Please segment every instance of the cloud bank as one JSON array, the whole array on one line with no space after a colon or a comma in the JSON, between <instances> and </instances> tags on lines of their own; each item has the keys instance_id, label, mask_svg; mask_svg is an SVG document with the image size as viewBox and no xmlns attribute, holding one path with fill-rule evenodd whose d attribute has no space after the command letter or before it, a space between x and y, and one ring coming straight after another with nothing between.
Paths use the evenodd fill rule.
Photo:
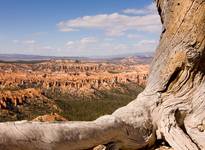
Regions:
<instances>
[{"instance_id":1,"label":"cloud bank","mask_svg":"<svg viewBox=\"0 0 205 150\"><path fill-rule=\"evenodd\" d=\"M43 39L44 35L47 39L53 36L48 37L49 33L51 36L52 34L47 32L38 32L32 33L32 35L25 38L20 38L16 40L11 41L12 43L10 47L14 47L15 51L19 51L30 54L71 56L97 56L123 54L143 52L153 52L158 44L159 35L161 31L161 25L160 18L158 14L155 5L153 3L143 8L129 8L122 10L118 12L99 14L87 16L81 16L79 17L61 21L57 23L58 32L57 33L58 37L55 36L56 33L52 35L58 40L58 41Z\"/></svg>"},{"instance_id":2,"label":"cloud bank","mask_svg":"<svg viewBox=\"0 0 205 150\"><path fill-rule=\"evenodd\" d=\"M57 25L60 31L64 32L68 32L79 31L83 29L99 29L104 31L107 36L121 36L125 35L127 31L134 31L132 30L138 31L142 31L146 32L157 33L161 31L161 23L155 7L153 3L143 9L126 9L121 12L123 13L117 13L119 12L108 14L101 14L90 16L84 16L68 20L64 20L58 23Z\"/></svg>"}]
</instances>

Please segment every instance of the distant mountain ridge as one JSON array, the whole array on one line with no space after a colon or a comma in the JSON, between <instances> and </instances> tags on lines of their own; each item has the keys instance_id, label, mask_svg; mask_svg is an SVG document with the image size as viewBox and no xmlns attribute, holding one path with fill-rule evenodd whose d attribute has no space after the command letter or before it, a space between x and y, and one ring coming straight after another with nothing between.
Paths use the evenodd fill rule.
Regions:
<instances>
[{"instance_id":1,"label":"distant mountain ridge","mask_svg":"<svg viewBox=\"0 0 205 150\"><path fill-rule=\"evenodd\" d=\"M48 56L34 55L18 54L0 54L0 60L3 61L31 61L44 60L59 59L77 59L81 58L82 59L86 59L83 57L64 57L52 56Z\"/></svg>"},{"instance_id":2,"label":"distant mountain ridge","mask_svg":"<svg viewBox=\"0 0 205 150\"><path fill-rule=\"evenodd\" d=\"M36 55L18 54L0 54L0 61L32 61L49 60L53 59L56 60L62 59L77 60L95 60L93 61L102 60L108 60L123 59L132 57L142 58L151 58L153 57L153 53L149 52L151 53L144 53L126 54L121 55L103 56L90 56L86 57L76 56L48 56Z\"/></svg>"}]
</instances>

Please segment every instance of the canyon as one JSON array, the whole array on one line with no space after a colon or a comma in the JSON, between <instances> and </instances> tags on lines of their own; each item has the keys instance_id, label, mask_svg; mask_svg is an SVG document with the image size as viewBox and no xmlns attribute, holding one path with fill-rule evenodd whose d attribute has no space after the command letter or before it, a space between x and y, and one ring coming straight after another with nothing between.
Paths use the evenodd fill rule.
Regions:
<instances>
[{"instance_id":1,"label":"canyon","mask_svg":"<svg viewBox=\"0 0 205 150\"><path fill-rule=\"evenodd\" d=\"M2 114L5 114L2 121L5 121L6 114L12 114L11 116L22 113L28 106L32 107L37 105L40 108L36 110L28 110L30 115L29 119L34 119L31 117L36 117L37 115L33 116L32 111L36 112L43 107L46 111L38 115L45 115L45 113L57 112L58 113L63 111L55 102L54 100L62 99L62 95L64 99L85 101L90 100L99 100L103 98L103 96L114 89L123 94L130 94L130 89L125 86L131 87L135 86L136 88L140 87L141 89L145 86L149 68L149 63L142 63L142 59L129 57L128 58L118 59L110 61L82 60L49 60L43 61L21 62L0 62L0 109L1 113L0 117L2 120ZM24 119L28 119L27 113L22 117L7 118L6 121Z\"/></svg>"}]
</instances>

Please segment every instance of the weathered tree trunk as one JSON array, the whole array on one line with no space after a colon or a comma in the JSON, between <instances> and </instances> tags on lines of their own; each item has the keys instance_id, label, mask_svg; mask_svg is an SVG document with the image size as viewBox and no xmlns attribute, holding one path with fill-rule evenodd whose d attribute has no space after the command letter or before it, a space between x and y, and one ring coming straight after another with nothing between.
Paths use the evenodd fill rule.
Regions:
<instances>
[{"instance_id":1,"label":"weathered tree trunk","mask_svg":"<svg viewBox=\"0 0 205 150\"><path fill-rule=\"evenodd\" d=\"M126 106L115 111L112 115L104 116L92 122L74 122L52 123L16 122L0 123L0 149L9 150L77 150L90 148L100 144L106 144L113 149L136 149L148 147L154 144L157 139L161 139L165 140L176 150L201 150L205 149L205 61L205 0L157 0L156 2L163 26L163 31L161 37L160 43L158 47L153 61L147 86L145 90L136 99Z\"/></svg>"}]
</instances>

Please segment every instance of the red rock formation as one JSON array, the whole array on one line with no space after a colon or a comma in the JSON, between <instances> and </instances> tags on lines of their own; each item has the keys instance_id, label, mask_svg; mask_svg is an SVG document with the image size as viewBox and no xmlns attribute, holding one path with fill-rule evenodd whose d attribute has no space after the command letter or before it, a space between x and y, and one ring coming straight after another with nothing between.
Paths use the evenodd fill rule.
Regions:
<instances>
[{"instance_id":1,"label":"red rock formation","mask_svg":"<svg viewBox=\"0 0 205 150\"><path fill-rule=\"evenodd\" d=\"M48 90L53 91L57 90L63 93L67 93L77 95L93 95L93 89L111 89L114 87L118 87L120 84L133 83L144 86L146 83L147 76L149 68L149 65L139 65L135 64L131 65L122 64L100 63L86 62L82 63L78 63L70 61L50 61L41 63L27 64L8 64L0 63L0 70L2 70L0 73L0 90L4 91L0 93L0 107L6 107L6 102L11 101L11 103L15 105L20 104L26 99L38 97L42 96L41 93L42 90ZM28 90L21 90L26 89Z\"/></svg>"},{"instance_id":2,"label":"red rock formation","mask_svg":"<svg viewBox=\"0 0 205 150\"><path fill-rule=\"evenodd\" d=\"M0 108L3 109L10 109L12 107L16 107L18 105L23 105L23 103L28 102L30 100L41 99L45 99L47 98L42 95L41 94L40 90L34 89L23 89L25 90L9 91L10 90L1 91L0 96Z\"/></svg>"},{"instance_id":3,"label":"red rock formation","mask_svg":"<svg viewBox=\"0 0 205 150\"><path fill-rule=\"evenodd\" d=\"M69 121L67 119L63 117L56 113L54 113L52 114L40 116L36 117L38 118L33 119L33 121L48 122L61 121Z\"/></svg>"}]
</instances>

